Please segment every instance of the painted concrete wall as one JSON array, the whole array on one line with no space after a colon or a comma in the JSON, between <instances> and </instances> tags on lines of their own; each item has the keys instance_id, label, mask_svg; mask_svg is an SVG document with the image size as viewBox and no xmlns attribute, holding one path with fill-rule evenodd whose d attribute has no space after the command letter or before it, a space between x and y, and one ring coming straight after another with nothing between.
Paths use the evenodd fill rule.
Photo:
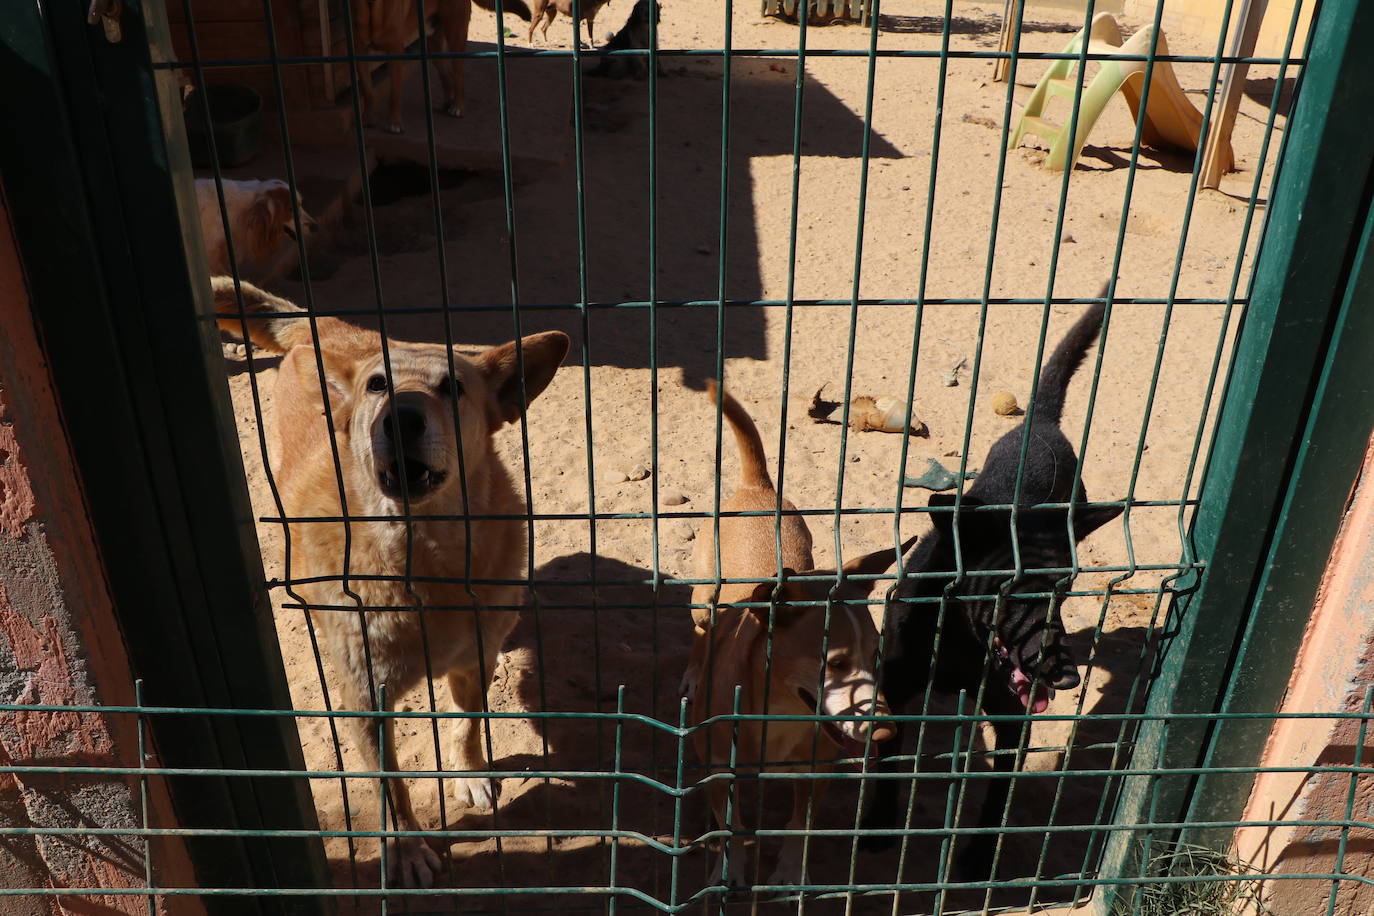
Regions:
<instances>
[{"instance_id":1,"label":"painted concrete wall","mask_svg":"<svg viewBox=\"0 0 1374 916\"><path fill-rule=\"evenodd\" d=\"M1124 13L1136 19L1153 21L1158 7L1163 4L1161 27L1166 36L1177 33L1206 38L1214 43L1221 33L1222 21L1228 5L1227 0L1124 0ZM1304 47L1315 4L1313 0L1269 0L1255 50L1255 57L1281 57L1295 7L1301 4L1298 29L1294 41L1292 56L1300 56ZM1232 24L1227 33L1227 43L1224 50L1229 52L1231 36L1238 32L1237 18L1241 7L1240 0L1231 2Z\"/></svg>"},{"instance_id":2,"label":"painted concrete wall","mask_svg":"<svg viewBox=\"0 0 1374 916\"><path fill-rule=\"evenodd\" d=\"M1365 463L1324 578L1282 708L1284 712L1361 711L1366 687L1374 684L1374 442L1372 438ZM1261 773L1244 816L1245 820L1343 820L1352 785L1350 774ZM1293 874L1335 872L1341 835L1339 827L1254 827L1237 832L1236 853L1262 871ZM1353 720L1281 720L1272 731L1260 765L1267 767L1352 765L1359 744L1358 723ZM1266 889L1275 914L1324 913L1333 887L1330 880L1276 880ZM1374 830L1352 830L1346 838L1344 872L1374 879ZM1374 887L1345 880L1337 890L1336 916L1366 916L1374 912ZM1374 777L1366 776L1356 782L1352 820L1374 823ZM1363 767L1374 765L1374 729L1369 728L1361 754Z\"/></svg>"},{"instance_id":3,"label":"painted concrete wall","mask_svg":"<svg viewBox=\"0 0 1374 916\"><path fill-rule=\"evenodd\" d=\"M133 705L134 699L129 663L114 618L102 568L32 317L7 211L0 196L0 701L10 704ZM0 837L0 888L146 888L141 838L66 835L50 837ZM135 779L21 773L0 775L0 827L137 827L141 821L139 786ZM138 766L136 722L130 717L67 713L28 712L0 715L0 766ZM44 916L56 913L102 914L149 913L146 895L48 896L35 894L0 898L4 916ZM155 880L171 886L194 886L193 874L181 842L161 839L151 849ZM175 826L164 785L150 779L153 826ZM204 907L190 898L169 898L158 906L159 912L198 914Z\"/></svg>"}]
</instances>

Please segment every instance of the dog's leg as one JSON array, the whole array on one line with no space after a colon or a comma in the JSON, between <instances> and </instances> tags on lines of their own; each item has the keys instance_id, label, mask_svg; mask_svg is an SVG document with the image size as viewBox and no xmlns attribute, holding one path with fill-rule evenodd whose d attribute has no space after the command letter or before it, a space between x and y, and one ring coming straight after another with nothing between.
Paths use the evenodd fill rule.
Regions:
<instances>
[{"instance_id":1,"label":"dog's leg","mask_svg":"<svg viewBox=\"0 0 1374 916\"><path fill-rule=\"evenodd\" d=\"M442 26L447 51L451 53L463 53L466 49L470 26L472 0L452 0L442 11L443 19ZM444 82L447 97L443 112L452 117L461 117L465 97L464 84L464 62L461 58L441 62L440 72Z\"/></svg>"},{"instance_id":2,"label":"dog's leg","mask_svg":"<svg viewBox=\"0 0 1374 916\"><path fill-rule=\"evenodd\" d=\"M458 770L479 771L487 768L486 756L483 752L483 719L470 718L463 721L455 747ZM455 801L480 809L492 809L499 792L499 783L487 777L470 776L457 779ZM485 686L474 674L455 671L449 674L448 680L455 707L461 712L481 712Z\"/></svg>"},{"instance_id":3,"label":"dog's leg","mask_svg":"<svg viewBox=\"0 0 1374 916\"><path fill-rule=\"evenodd\" d=\"M728 820L726 816L730 783L721 779L708 784L708 793L712 809L717 825L723 828L728 822L732 836L722 841L720 856L717 861L716 874L720 875L728 887L745 887L748 883L743 843L735 838L744 828L739 814L740 802L737 796Z\"/></svg>"},{"instance_id":4,"label":"dog's leg","mask_svg":"<svg viewBox=\"0 0 1374 916\"><path fill-rule=\"evenodd\" d=\"M903 810L900 803L902 779L884 778L871 781L866 791L867 805L860 827L865 831L892 830L901 827ZM892 835L878 834L865 834L859 841L860 848L871 852L891 849L898 839ZM906 732L901 723L893 722L892 726L895 734L885 745L892 755L901 755ZM885 758L872 763L871 772L896 775L906 770L907 764L888 762ZM893 712L900 712L902 708L893 706Z\"/></svg>"},{"instance_id":5,"label":"dog's leg","mask_svg":"<svg viewBox=\"0 0 1374 916\"><path fill-rule=\"evenodd\" d=\"M372 32L370 4L364 0L353 0L352 7L353 38L356 52L360 54L365 53L370 49L370 37ZM375 94L369 67L366 62L358 62L356 70L357 85L363 122L363 126L372 126L372 118L375 112Z\"/></svg>"},{"instance_id":6,"label":"dog's leg","mask_svg":"<svg viewBox=\"0 0 1374 916\"><path fill-rule=\"evenodd\" d=\"M710 646L708 634L704 625L698 623L694 629L692 648L690 652L687 666L684 671L680 684L679 695L691 699L695 698L704 670L704 659L710 654Z\"/></svg>"},{"instance_id":7,"label":"dog's leg","mask_svg":"<svg viewBox=\"0 0 1374 916\"><path fill-rule=\"evenodd\" d=\"M388 879L402 887L428 888L432 886L441 864L439 857L418 835L393 839L388 858ZM351 717L345 720L352 732L353 745L363 751L369 764L391 772L399 770L396 752L394 719L385 719L384 747L379 747L375 722L372 718ZM390 806L397 829L418 832L420 828L413 809L406 781L402 777L387 780L386 788L392 801ZM354 684L347 679L340 679L345 709L369 710L373 706L366 697L366 686ZM398 697L392 696L388 705L391 712Z\"/></svg>"},{"instance_id":8,"label":"dog's leg","mask_svg":"<svg viewBox=\"0 0 1374 916\"><path fill-rule=\"evenodd\" d=\"M993 832L1002 826L1016 762L1015 751L1021 742L1022 724L1015 721L1001 721L994 724L995 748L999 753L994 755L993 768L998 774L1006 774L1004 778L991 778L987 780L987 792L980 810L978 826ZM977 881L989 880L1000 834L994 832L974 834L956 860L957 874L964 879ZM984 710L988 715L1009 716L1024 714L1025 710L1017 697L998 685L989 684L984 697Z\"/></svg>"},{"instance_id":9,"label":"dog's leg","mask_svg":"<svg viewBox=\"0 0 1374 916\"><path fill-rule=\"evenodd\" d=\"M805 836L795 835L784 838L777 864L767 883L777 885L796 885L803 883L805 860ZM808 800L814 798L813 810L818 809L827 784L825 780L796 780L793 785L794 805L786 829L799 831L805 829ZM816 772L828 772L828 768L817 767Z\"/></svg>"},{"instance_id":10,"label":"dog's leg","mask_svg":"<svg viewBox=\"0 0 1374 916\"><path fill-rule=\"evenodd\" d=\"M361 108L363 123L365 127L373 126L373 117L376 105L375 94L370 74L365 65L360 64L357 73L358 90L361 97Z\"/></svg>"},{"instance_id":11,"label":"dog's leg","mask_svg":"<svg viewBox=\"0 0 1374 916\"><path fill-rule=\"evenodd\" d=\"M893 713L905 712L909 703L924 690L930 671L935 639L935 612L919 606L912 609L893 628L891 653L882 666L882 691ZM886 778L872 781L866 793L869 803L860 827L870 830L891 830L900 826L904 819L900 802L902 779ZM860 841L860 846L869 852L891 848L898 838L888 835L866 835ZM906 731L900 722L894 722L895 736L885 744L890 755L899 756L903 753ZM911 764L880 761L875 766L876 772L896 774L910 771Z\"/></svg>"},{"instance_id":12,"label":"dog's leg","mask_svg":"<svg viewBox=\"0 0 1374 916\"><path fill-rule=\"evenodd\" d=\"M390 86L388 119L383 129L388 133L398 135L404 133L401 110L402 100L406 77L410 68L410 63L392 59L390 63ZM388 53L402 53L406 49L400 48Z\"/></svg>"},{"instance_id":13,"label":"dog's leg","mask_svg":"<svg viewBox=\"0 0 1374 916\"><path fill-rule=\"evenodd\" d=\"M547 33L549 27L555 20L557 13L557 9L553 6L549 6L546 11L546 15L541 32L542 40L546 45L549 41Z\"/></svg>"},{"instance_id":14,"label":"dog's leg","mask_svg":"<svg viewBox=\"0 0 1374 916\"><path fill-rule=\"evenodd\" d=\"M532 8L530 22L528 30L528 43L533 47L535 42L534 34L536 28L539 24L547 6L548 0L534 0L531 4Z\"/></svg>"},{"instance_id":15,"label":"dog's leg","mask_svg":"<svg viewBox=\"0 0 1374 916\"><path fill-rule=\"evenodd\" d=\"M594 49L596 46L594 38L594 29L595 9L593 9L586 18L587 26L587 39L588 47Z\"/></svg>"}]
</instances>

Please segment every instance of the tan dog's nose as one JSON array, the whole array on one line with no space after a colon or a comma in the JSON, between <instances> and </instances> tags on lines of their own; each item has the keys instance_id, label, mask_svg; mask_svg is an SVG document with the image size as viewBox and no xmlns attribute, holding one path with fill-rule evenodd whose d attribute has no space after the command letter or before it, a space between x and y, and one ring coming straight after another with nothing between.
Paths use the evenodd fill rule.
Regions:
<instances>
[{"instance_id":1,"label":"tan dog's nose","mask_svg":"<svg viewBox=\"0 0 1374 916\"><path fill-rule=\"evenodd\" d=\"M393 412L394 416L385 416L381 418L383 435L391 442L395 436L395 428L399 428L400 440L404 447L417 444L425 432L426 422L423 411L413 406L397 405Z\"/></svg>"}]
</instances>

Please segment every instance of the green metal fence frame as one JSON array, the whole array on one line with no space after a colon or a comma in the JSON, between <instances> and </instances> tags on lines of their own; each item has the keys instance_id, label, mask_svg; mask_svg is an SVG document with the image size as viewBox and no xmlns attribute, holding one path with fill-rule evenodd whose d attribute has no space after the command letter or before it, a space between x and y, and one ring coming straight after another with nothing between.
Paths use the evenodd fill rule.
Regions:
<instances>
[{"instance_id":1,"label":"green metal fence frame","mask_svg":"<svg viewBox=\"0 0 1374 916\"><path fill-rule=\"evenodd\" d=\"M1277 709L1374 420L1374 388L1361 365L1374 350L1370 311L1372 262L1366 261L1374 186L1374 140L1355 113L1374 104L1374 59L1358 50L1374 37L1374 7L1327 1L1313 30L1314 49L1289 127L1244 321L1188 546L1195 556L1212 558L1194 583L1184 583L1170 616L1178 631L1165 653L1146 708L1148 712L1260 711ZM1109 847L1106 870L1125 876L1139 873L1138 848L1152 821L1197 823L1234 820L1245 803L1253 776L1200 774L1194 784L1143 777L1126 780L1116 822L1142 824L1142 836L1118 832ZM1267 730L1255 721L1166 725L1156 720L1143 727L1133 764L1148 768L1247 766L1258 761ZM1182 832L1186 838L1225 847L1230 833L1198 826Z\"/></svg>"},{"instance_id":2,"label":"green metal fence frame","mask_svg":"<svg viewBox=\"0 0 1374 916\"><path fill-rule=\"evenodd\" d=\"M0 151L0 171L37 321L121 625L136 669L159 672L144 701L246 709L290 709L224 375L219 363L218 335L199 316L210 309L203 256L186 242L188 228L199 225L176 186L190 183L185 139L164 123L154 75L141 15L123 16L124 41L113 45L87 23L81 3L10 4L0 18L1 123L8 125ZM242 771L304 767L292 718L178 717L151 720L151 737L164 764ZM316 827L313 803L304 783L227 775L168 782L182 826L240 825L266 830ZM321 842L307 837L191 837L187 841L199 879L208 886L317 886L328 879ZM318 900L247 898L218 900L216 913L323 913Z\"/></svg>"},{"instance_id":3,"label":"green metal fence frame","mask_svg":"<svg viewBox=\"0 0 1374 916\"><path fill-rule=\"evenodd\" d=\"M173 793L179 813L192 824L232 825L237 852L201 878L215 887L308 888L327 882L310 799L300 780L235 777L242 769L302 773L293 714L229 717L227 710L289 710L228 402L199 255L182 241L195 233L185 149L165 71L157 80L147 48L167 48L157 5L130 1L123 43L111 46L85 24L76 4L51 2L7 13L0 22L4 67L16 77L0 104L6 122L51 125L31 143L0 145L0 161L44 339L124 626L140 668L159 667L186 692L148 697L149 707L202 707L207 716L153 716L154 734L168 767L176 770L178 751L220 773L218 789ZM1243 802L1281 681L1257 673L1289 666L1374 412L1369 381L1360 364L1374 339L1368 302L1374 287L1374 266L1365 260L1373 228L1374 142L1357 115L1374 109L1374 63L1350 50L1374 46L1374 10L1353 0L1326 0L1313 34L1316 47L1289 130L1264 242L1189 544L1194 558L1210 558L1169 615L1177 632L1154 683L1114 824L1103 872L1094 906L1110 909L1114 882L1139 880L1138 832L1218 841ZM267 893L215 897L216 912L275 912ZM327 907L327 896L300 895L281 905L294 913ZM843 53L806 50L804 24L795 56ZM256 660L253 668L221 665L225 657ZM113 456L107 443L128 440L131 447ZM584 272L579 310L590 310ZM727 304L723 285L716 306L723 322ZM243 608L251 608L254 627L242 629ZM1160 779L1163 770L1188 776L1189 781ZM723 93L729 94L729 35ZM722 154L722 195L729 171ZM88 396L98 378L102 398Z\"/></svg>"}]
</instances>

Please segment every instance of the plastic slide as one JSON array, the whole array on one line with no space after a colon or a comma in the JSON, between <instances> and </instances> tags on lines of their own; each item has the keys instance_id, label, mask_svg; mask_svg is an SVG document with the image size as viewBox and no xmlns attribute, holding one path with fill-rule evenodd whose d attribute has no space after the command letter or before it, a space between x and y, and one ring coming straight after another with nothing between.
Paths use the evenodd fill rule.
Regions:
<instances>
[{"instance_id":1,"label":"plastic slide","mask_svg":"<svg viewBox=\"0 0 1374 916\"><path fill-rule=\"evenodd\" d=\"M1051 150L1044 167L1061 171L1069 161L1076 162L1095 123L1116 91L1122 91L1135 119L1139 119L1147 66L1146 60L1107 60L1099 61L1100 71L1082 91L1080 109L1070 157L1067 125L1054 124L1041 116L1051 98L1061 96L1072 102L1078 84L1074 76L1078 61L1056 60L1034 89L1007 147L1014 150L1024 135L1030 132L1050 142ZM1169 61L1155 61L1142 128L1142 142L1151 147L1195 152L1202 141L1202 116L1181 88ZM1147 56L1155 35L1152 26L1144 27L1123 43L1118 23L1110 13L1099 13L1087 29L1089 54ZM1079 53L1084 36L1081 30L1065 49L1065 54ZM1160 32L1154 42L1156 55L1169 54L1165 35ZM1227 171L1233 165L1233 154L1228 140L1222 152Z\"/></svg>"}]
</instances>

